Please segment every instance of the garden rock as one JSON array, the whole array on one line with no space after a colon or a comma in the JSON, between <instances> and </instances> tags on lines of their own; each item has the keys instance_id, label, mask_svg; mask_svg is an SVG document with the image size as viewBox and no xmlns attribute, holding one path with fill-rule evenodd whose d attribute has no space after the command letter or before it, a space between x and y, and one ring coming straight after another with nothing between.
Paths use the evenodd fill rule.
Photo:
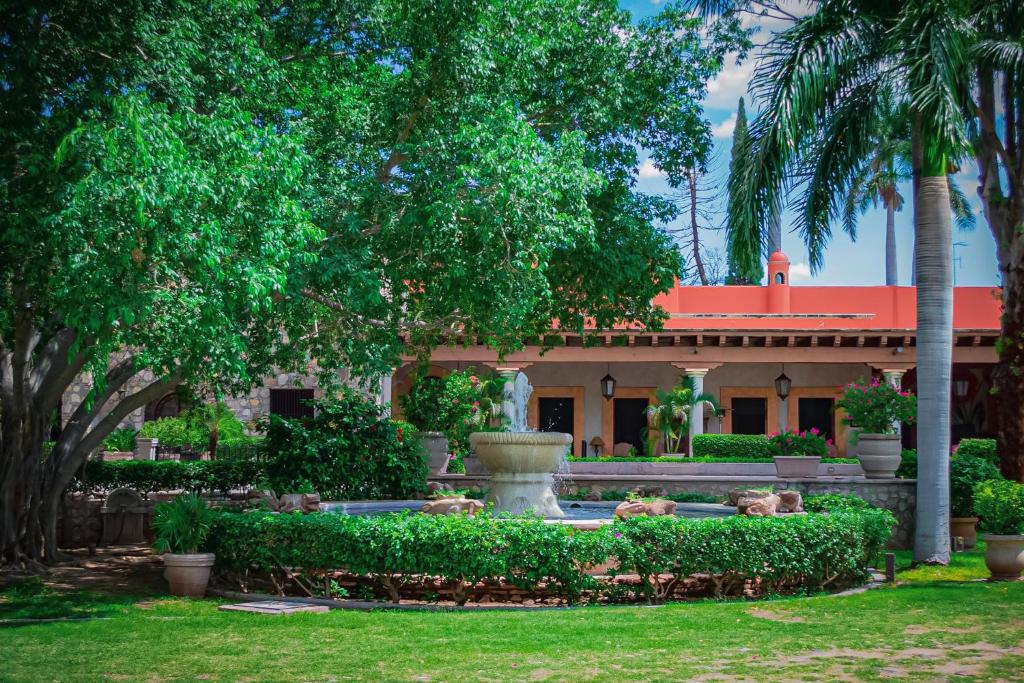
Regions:
<instances>
[{"instance_id":1,"label":"garden rock","mask_svg":"<svg viewBox=\"0 0 1024 683\"><path fill-rule=\"evenodd\" d=\"M660 516L675 515L677 505L673 500L659 500L648 502L636 500L628 500L621 503L615 508L615 515L622 519L627 519L634 516L647 516L651 517Z\"/></svg>"},{"instance_id":2,"label":"garden rock","mask_svg":"<svg viewBox=\"0 0 1024 683\"><path fill-rule=\"evenodd\" d=\"M778 512L795 513L804 512L802 497L801 493L797 491L786 490L777 492L775 495L779 497L780 501Z\"/></svg>"},{"instance_id":3,"label":"garden rock","mask_svg":"<svg viewBox=\"0 0 1024 683\"><path fill-rule=\"evenodd\" d=\"M468 499L459 495L459 497L441 498L426 503L420 508L420 512L425 514L436 515L459 514L464 513L472 516L484 509L484 505L481 501L474 499Z\"/></svg>"},{"instance_id":4,"label":"garden rock","mask_svg":"<svg viewBox=\"0 0 1024 683\"><path fill-rule=\"evenodd\" d=\"M583 501L599 502L603 500L603 488L599 486L593 486L582 498Z\"/></svg>"},{"instance_id":5,"label":"garden rock","mask_svg":"<svg viewBox=\"0 0 1024 683\"><path fill-rule=\"evenodd\" d=\"M661 486L635 486L630 492L638 497L659 497L666 496L667 492L665 488Z\"/></svg>"},{"instance_id":6,"label":"garden rock","mask_svg":"<svg viewBox=\"0 0 1024 683\"><path fill-rule=\"evenodd\" d=\"M739 500L743 498L752 499L764 498L774 494L770 491L763 491L736 489L728 492L728 500L724 505L735 507L737 507Z\"/></svg>"},{"instance_id":7,"label":"garden rock","mask_svg":"<svg viewBox=\"0 0 1024 683\"><path fill-rule=\"evenodd\" d=\"M304 494L284 494L279 497L270 491L262 491L253 499L258 503L264 503L271 511L281 513L290 513L296 511L307 513L320 512L320 497L318 493Z\"/></svg>"},{"instance_id":8,"label":"garden rock","mask_svg":"<svg viewBox=\"0 0 1024 683\"><path fill-rule=\"evenodd\" d=\"M769 494L768 496L759 498L740 498L737 503L737 510L739 515L756 516L774 516L778 511L781 500L779 496L774 494Z\"/></svg>"}]
</instances>

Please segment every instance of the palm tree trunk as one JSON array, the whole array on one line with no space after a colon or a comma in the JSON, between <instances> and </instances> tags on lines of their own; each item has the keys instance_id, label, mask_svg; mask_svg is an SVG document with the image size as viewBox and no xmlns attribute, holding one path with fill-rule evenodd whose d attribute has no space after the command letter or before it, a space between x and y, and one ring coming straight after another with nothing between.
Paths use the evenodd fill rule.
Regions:
<instances>
[{"instance_id":1,"label":"palm tree trunk","mask_svg":"<svg viewBox=\"0 0 1024 683\"><path fill-rule=\"evenodd\" d=\"M898 275L897 252L895 232L895 209L891 202L887 202L886 209L886 285L891 286L898 286Z\"/></svg>"},{"instance_id":2,"label":"palm tree trunk","mask_svg":"<svg viewBox=\"0 0 1024 683\"><path fill-rule=\"evenodd\" d=\"M950 387L952 354L952 230L944 155L934 149L925 149L922 176L915 185L914 205L917 300L918 470L914 562L933 564L949 564L949 516Z\"/></svg>"}]
</instances>

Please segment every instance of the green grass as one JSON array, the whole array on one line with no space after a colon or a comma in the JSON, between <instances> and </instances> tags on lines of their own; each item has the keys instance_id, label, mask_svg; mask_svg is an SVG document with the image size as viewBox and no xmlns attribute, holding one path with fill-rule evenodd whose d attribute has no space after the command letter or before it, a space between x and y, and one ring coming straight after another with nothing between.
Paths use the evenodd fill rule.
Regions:
<instances>
[{"instance_id":1,"label":"green grass","mask_svg":"<svg viewBox=\"0 0 1024 683\"><path fill-rule=\"evenodd\" d=\"M932 680L1018 680L1024 663L1024 583L994 584L977 581L985 575L980 551L957 555L949 568L902 569L899 584L844 597L789 598L757 602L703 602L655 607L595 607L563 611L476 613L346 612L275 617L217 612L217 602L173 599L137 599L50 591L35 582L0 591L0 681L198 680L237 681L418 680L422 681L513 680L617 681L622 680ZM61 617L96 619L32 624L4 620ZM910 557L900 554L901 567Z\"/></svg>"}]
</instances>

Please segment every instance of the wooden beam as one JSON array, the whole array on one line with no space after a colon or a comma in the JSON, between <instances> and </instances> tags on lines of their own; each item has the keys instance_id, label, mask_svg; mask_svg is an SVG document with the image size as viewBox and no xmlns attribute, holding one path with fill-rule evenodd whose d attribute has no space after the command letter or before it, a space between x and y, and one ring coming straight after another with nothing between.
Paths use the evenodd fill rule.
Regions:
<instances>
[{"instance_id":1,"label":"wooden beam","mask_svg":"<svg viewBox=\"0 0 1024 683\"><path fill-rule=\"evenodd\" d=\"M835 335L833 339L833 347L837 348L842 346L841 345L842 341L842 336L840 335Z\"/></svg>"},{"instance_id":2,"label":"wooden beam","mask_svg":"<svg viewBox=\"0 0 1024 683\"><path fill-rule=\"evenodd\" d=\"M727 339L725 335L721 335L719 336L718 345L720 347L726 347L727 345Z\"/></svg>"},{"instance_id":3,"label":"wooden beam","mask_svg":"<svg viewBox=\"0 0 1024 683\"><path fill-rule=\"evenodd\" d=\"M636 342L636 335L627 335L627 345L630 347L634 347Z\"/></svg>"},{"instance_id":4,"label":"wooden beam","mask_svg":"<svg viewBox=\"0 0 1024 683\"><path fill-rule=\"evenodd\" d=\"M880 337L879 346L882 347L886 347L888 342L888 336L884 335Z\"/></svg>"},{"instance_id":5,"label":"wooden beam","mask_svg":"<svg viewBox=\"0 0 1024 683\"><path fill-rule=\"evenodd\" d=\"M773 338L770 334L765 337L765 347L770 349L773 345Z\"/></svg>"},{"instance_id":6,"label":"wooden beam","mask_svg":"<svg viewBox=\"0 0 1024 683\"><path fill-rule=\"evenodd\" d=\"M981 345L981 336L979 335L975 335L972 340L972 346L977 347Z\"/></svg>"},{"instance_id":7,"label":"wooden beam","mask_svg":"<svg viewBox=\"0 0 1024 683\"><path fill-rule=\"evenodd\" d=\"M704 343L704 338L702 334L697 334L696 337L695 346L699 348L699 347L703 347Z\"/></svg>"},{"instance_id":8,"label":"wooden beam","mask_svg":"<svg viewBox=\"0 0 1024 683\"><path fill-rule=\"evenodd\" d=\"M864 347L865 341L865 337L862 335L857 337L857 347L860 348Z\"/></svg>"},{"instance_id":9,"label":"wooden beam","mask_svg":"<svg viewBox=\"0 0 1024 683\"><path fill-rule=\"evenodd\" d=\"M796 345L796 337L792 335L788 336L787 345L789 347L795 347Z\"/></svg>"},{"instance_id":10,"label":"wooden beam","mask_svg":"<svg viewBox=\"0 0 1024 683\"><path fill-rule=\"evenodd\" d=\"M657 334L651 336L651 347L657 347L659 342L659 338Z\"/></svg>"},{"instance_id":11,"label":"wooden beam","mask_svg":"<svg viewBox=\"0 0 1024 683\"><path fill-rule=\"evenodd\" d=\"M749 347L749 336L745 334L742 338L742 347L747 348Z\"/></svg>"},{"instance_id":12,"label":"wooden beam","mask_svg":"<svg viewBox=\"0 0 1024 683\"><path fill-rule=\"evenodd\" d=\"M817 347L819 343L819 339L817 335L812 335L811 337L810 346L813 347Z\"/></svg>"}]
</instances>

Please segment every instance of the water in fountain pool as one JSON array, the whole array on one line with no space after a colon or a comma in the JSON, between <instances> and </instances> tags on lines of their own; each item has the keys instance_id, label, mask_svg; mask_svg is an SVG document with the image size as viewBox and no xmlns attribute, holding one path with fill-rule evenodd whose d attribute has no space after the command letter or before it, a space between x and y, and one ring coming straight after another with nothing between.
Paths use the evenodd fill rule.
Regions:
<instances>
[{"instance_id":1,"label":"water in fountain pool","mask_svg":"<svg viewBox=\"0 0 1024 683\"><path fill-rule=\"evenodd\" d=\"M403 511L418 511L425 501L418 500L397 501L326 502L321 504L321 509L326 512L341 514L372 516ZM566 516L557 521L567 521L574 522L613 519L616 502L597 502L560 500L560 505ZM734 514L735 509L718 504L692 503L680 503L677 507L676 516L694 518L725 517Z\"/></svg>"}]
</instances>

